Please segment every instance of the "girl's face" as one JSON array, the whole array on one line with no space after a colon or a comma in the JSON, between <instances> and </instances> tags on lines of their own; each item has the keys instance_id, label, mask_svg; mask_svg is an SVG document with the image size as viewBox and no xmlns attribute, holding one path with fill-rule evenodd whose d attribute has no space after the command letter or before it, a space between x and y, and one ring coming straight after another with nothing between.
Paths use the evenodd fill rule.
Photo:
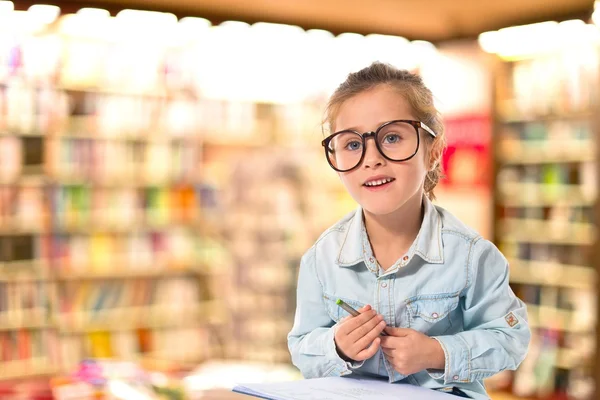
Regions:
<instances>
[{"instance_id":1,"label":"girl's face","mask_svg":"<svg viewBox=\"0 0 600 400\"><path fill-rule=\"evenodd\" d=\"M424 180L428 171L428 164L425 159L426 147L422 139L417 154L408 161L400 162L389 161L379 152L374 141L370 137L366 143L366 152L362 163L356 168L350 171L339 173L340 178L350 194L362 207L365 211L375 215L387 215L400 209L407 203L419 206L423 194ZM385 122L401 119L412 120L417 120L414 112L404 97L392 88L382 85L361 93L345 101L340 108L335 121L335 131L350 129L360 132L367 132L374 131ZM391 180L391 182L376 186L365 185L380 180Z\"/></svg>"}]
</instances>

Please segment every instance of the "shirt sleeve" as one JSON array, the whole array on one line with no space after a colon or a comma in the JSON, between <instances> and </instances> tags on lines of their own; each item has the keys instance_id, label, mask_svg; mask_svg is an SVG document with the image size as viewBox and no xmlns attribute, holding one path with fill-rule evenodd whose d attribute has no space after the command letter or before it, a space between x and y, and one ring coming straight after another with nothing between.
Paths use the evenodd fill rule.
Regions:
<instances>
[{"instance_id":1,"label":"shirt sleeve","mask_svg":"<svg viewBox=\"0 0 600 400\"><path fill-rule=\"evenodd\" d=\"M509 285L509 269L507 260L491 242L480 238L471 245L471 262L469 268L469 279L461 303L463 310L464 332L453 335L433 337L440 343L445 355L445 371L427 371L433 379L443 380L444 384L459 383L466 383L487 378L504 370L515 370L523 360L527 352L531 336L525 304L517 298Z\"/></svg>"},{"instance_id":2,"label":"shirt sleeve","mask_svg":"<svg viewBox=\"0 0 600 400\"><path fill-rule=\"evenodd\" d=\"M301 372L305 378L311 378L348 375L355 369L360 368L364 362L347 362L340 357L336 349L334 338L336 326L328 314L323 295L323 288L316 271L316 251L314 246L302 257L298 279L296 312L293 327L288 336L288 346L293 363Z\"/></svg>"}]
</instances>

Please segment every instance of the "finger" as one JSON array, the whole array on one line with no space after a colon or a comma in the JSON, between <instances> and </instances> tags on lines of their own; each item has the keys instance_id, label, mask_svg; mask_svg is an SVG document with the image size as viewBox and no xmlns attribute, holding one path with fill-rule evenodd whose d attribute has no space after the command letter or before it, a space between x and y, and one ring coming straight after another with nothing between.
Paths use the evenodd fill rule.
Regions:
<instances>
[{"instance_id":1,"label":"finger","mask_svg":"<svg viewBox=\"0 0 600 400\"><path fill-rule=\"evenodd\" d=\"M343 325L347 328L347 334L353 331L367 322L373 318L377 316L377 313L371 309L360 314L359 316L353 317L347 322Z\"/></svg>"},{"instance_id":2,"label":"finger","mask_svg":"<svg viewBox=\"0 0 600 400\"><path fill-rule=\"evenodd\" d=\"M386 325L385 321L380 321L373 326L370 331L369 331L364 335L356 341L354 345L357 350L361 350L365 348L377 338L378 338L381 333ZM359 329L355 330L350 338L353 339L354 332L359 331ZM367 324L363 325L363 327L370 325L371 321ZM378 319L374 318L372 321Z\"/></svg>"},{"instance_id":3,"label":"finger","mask_svg":"<svg viewBox=\"0 0 600 400\"><path fill-rule=\"evenodd\" d=\"M339 320L338 324L338 331L342 334L346 335L346 336L355 329L356 329L356 323L355 319L358 318L351 315L349 315Z\"/></svg>"},{"instance_id":4,"label":"finger","mask_svg":"<svg viewBox=\"0 0 600 400\"><path fill-rule=\"evenodd\" d=\"M402 328L386 327L385 331L388 335L396 337L405 337L415 332L414 330L407 328Z\"/></svg>"},{"instance_id":5,"label":"finger","mask_svg":"<svg viewBox=\"0 0 600 400\"><path fill-rule=\"evenodd\" d=\"M376 315L364 323L353 330L349 335L350 339L354 342L358 341L365 336L375 328L379 326L379 324L383 322L383 326L381 328L379 334L384 329L386 325L382 315ZM367 343L372 342L373 338Z\"/></svg>"},{"instance_id":6,"label":"finger","mask_svg":"<svg viewBox=\"0 0 600 400\"><path fill-rule=\"evenodd\" d=\"M369 347L359 352L356 356L356 360L361 361L366 360L372 357L376 354L380 347L380 339L378 336L372 343Z\"/></svg>"},{"instance_id":7,"label":"finger","mask_svg":"<svg viewBox=\"0 0 600 400\"><path fill-rule=\"evenodd\" d=\"M356 317L351 315L347 315L338 321L338 325L342 325L343 324L349 320ZM369 305L366 305L361 308L356 311L358 311L362 314L371 310L373 308ZM344 331L346 335L354 329L356 328L352 327L353 328L346 331Z\"/></svg>"}]
</instances>

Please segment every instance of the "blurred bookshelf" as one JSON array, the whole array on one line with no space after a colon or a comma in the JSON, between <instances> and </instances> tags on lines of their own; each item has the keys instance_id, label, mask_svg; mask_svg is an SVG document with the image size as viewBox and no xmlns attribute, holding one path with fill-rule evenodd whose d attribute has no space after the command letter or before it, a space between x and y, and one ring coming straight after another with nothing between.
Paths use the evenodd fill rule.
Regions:
<instances>
[{"instance_id":1,"label":"blurred bookshelf","mask_svg":"<svg viewBox=\"0 0 600 400\"><path fill-rule=\"evenodd\" d=\"M187 60L197 53L200 38L174 44L159 42L154 46L135 46L148 40L145 36L119 41L63 29L70 15L34 32L0 32L0 47L0 301L0 380L67 373L85 358L113 358L194 365L214 358L289 364L286 336L293 322L297 271L301 255L328 225L354 207L334 173L329 173L319 145L322 96L287 104L205 97L197 82L205 71Z\"/></svg>"},{"instance_id":2,"label":"blurred bookshelf","mask_svg":"<svg viewBox=\"0 0 600 400\"><path fill-rule=\"evenodd\" d=\"M597 146L600 78L600 50L596 44L583 44L567 49L495 62L495 127L494 132L495 174L494 241L509 260L511 285L514 291L527 305L533 335L528 357L514 374L506 372L489 383L501 390L521 398L555 398L588 399L593 397L596 389L594 372L596 351L598 276L593 256L594 247L598 241L595 209L598 203L597 164Z\"/></svg>"},{"instance_id":3,"label":"blurred bookshelf","mask_svg":"<svg viewBox=\"0 0 600 400\"><path fill-rule=\"evenodd\" d=\"M203 236L199 196L200 186L190 178L198 167L178 153L182 148L169 138L161 146L141 137L130 143L100 137L92 124L86 128L87 138L62 140L65 126L51 125L39 126L30 136L28 129L12 124L9 116L1 115L3 135L0 140L3 158L0 192L0 337L0 379L10 379L33 375L65 373L87 357L112 357L132 359L149 356L201 361L206 358L211 347L208 331L226 321L226 310L211 294L209 280L219 276L204 265L211 260L204 257L202 244ZM153 150L173 156L167 171L156 171L153 166L165 164L151 158ZM20 108L22 115L35 114L36 120L56 117L57 109L48 109L43 113ZM13 77L9 77L0 87L7 105L17 100L5 95ZM125 156L145 150L144 159L136 159L135 165ZM198 152L199 141L195 137L186 151L193 155ZM60 97L67 93L56 87L51 94ZM145 173L151 178L144 182L135 177ZM63 121L69 122L69 115L60 115ZM168 175L175 180L167 182L164 177Z\"/></svg>"},{"instance_id":4,"label":"blurred bookshelf","mask_svg":"<svg viewBox=\"0 0 600 400\"><path fill-rule=\"evenodd\" d=\"M149 90L129 91L126 84L119 90L102 91L92 82L73 91L61 83L61 68L31 77L30 65L18 58L2 58L0 88L0 286L0 379L67 373L88 357L135 359L146 358L199 362L209 357L215 328L227 322L228 315L223 303L213 296L210 280L220 278L221 272L206 265L213 262L206 250L200 194L204 188L199 180L201 141L196 126L158 124L181 99L174 91L157 94ZM57 32L48 31L10 44L1 54L23 51L26 41L45 40ZM134 106L152 108L123 116L119 114ZM64 68L77 57L66 53ZM69 37L60 37L65 44Z\"/></svg>"}]
</instances>

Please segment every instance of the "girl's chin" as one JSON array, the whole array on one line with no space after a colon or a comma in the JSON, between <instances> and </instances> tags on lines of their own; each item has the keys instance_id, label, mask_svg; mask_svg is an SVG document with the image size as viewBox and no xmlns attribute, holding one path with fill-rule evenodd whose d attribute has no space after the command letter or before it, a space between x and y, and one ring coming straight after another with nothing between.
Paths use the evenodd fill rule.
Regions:
<instances>
[{"instance_id":1,"label":"girl's chin","mask_svg":"<svg viewBox=\"0 0 600 400\"><path fill-rule=\"evenodd\" d=\"M373 215L380 216L387 215L392 213L400 208L401 204L396 203L394 204L366 204L362 205L363 210Z\"/></svg>"}]
</instances>

